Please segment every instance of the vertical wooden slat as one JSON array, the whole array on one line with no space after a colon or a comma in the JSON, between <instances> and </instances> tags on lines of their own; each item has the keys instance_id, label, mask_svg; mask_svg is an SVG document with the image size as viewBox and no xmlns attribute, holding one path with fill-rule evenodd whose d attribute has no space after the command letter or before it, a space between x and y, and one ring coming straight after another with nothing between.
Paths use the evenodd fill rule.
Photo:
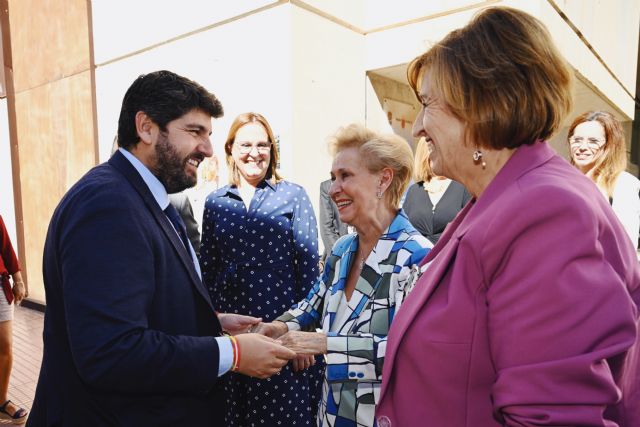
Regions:
<instances>
[{"instance_id":1,"label":"vertical wooden slat","mask_svg":"<svg viewBox=\"0 0 640 427\"><path fill-rule=\"evenodd\" d=\"M25 267L28 258L26 252L24 222L22 204L22 195L20 181L19 141L16 124L15 92L14 88L13 71L13 65L11 43L11 27L9 17L9 0L0 0L0 19L2 35L2 43L4 75L7 98L8 119L12 172L12 177L15 217L18 252L18 256L23 268L22 274L26 284L27 291L29 291L29 272Z\"/></svg>"}]
</instances>

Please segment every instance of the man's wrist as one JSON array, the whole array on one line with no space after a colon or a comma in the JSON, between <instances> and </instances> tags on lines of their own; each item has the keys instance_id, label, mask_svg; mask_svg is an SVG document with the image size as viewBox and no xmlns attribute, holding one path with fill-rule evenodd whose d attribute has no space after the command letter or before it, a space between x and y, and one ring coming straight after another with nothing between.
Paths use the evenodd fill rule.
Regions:
<instances>
[{"instance_id":1,"label":"man's wrist","mask_svg":"<svg viewBox=\"0 0 640 427\"><path fill-rule=\"evenodd\" d=\"M219 377L225 374L230 371L233 366L234 356L233 349L230 338L226 336L221 337L215 337L216 342L217 341L219 349L219 358L218 375Z\"/></svg>"}]
</instances>

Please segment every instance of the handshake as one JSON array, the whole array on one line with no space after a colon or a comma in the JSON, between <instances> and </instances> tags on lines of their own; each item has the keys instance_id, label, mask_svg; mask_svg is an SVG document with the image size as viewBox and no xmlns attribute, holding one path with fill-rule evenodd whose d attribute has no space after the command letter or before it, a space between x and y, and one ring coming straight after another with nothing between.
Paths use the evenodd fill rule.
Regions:
<instances>
[{"instance_id":1,"label":"handshake","mask_svg":"<svg viewBox=\"0 0 640 427\"><path fill-rule=\"evenodd\" d=\"M263 323L261 318L228 313L219 313L218 318L224 330L235 337L240 351L240 358L238 372L253 377L264 379L280 372L283 366L291 360L295 372L306 369L315 364L314 354L326 354L327 341L326 335L321 333L294 331L289 331L285 323L277 321L270 323Z\"/></svg>"}]
</instances>

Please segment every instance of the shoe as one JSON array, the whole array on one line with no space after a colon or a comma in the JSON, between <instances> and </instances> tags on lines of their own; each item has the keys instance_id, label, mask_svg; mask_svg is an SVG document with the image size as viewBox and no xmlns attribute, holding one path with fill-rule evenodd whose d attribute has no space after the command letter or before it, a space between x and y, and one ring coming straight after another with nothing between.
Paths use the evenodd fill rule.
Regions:
<instances>
[{"instance_id":1,"label":"shoe","mask_svg":"<svg viewBox=\"0 0 640 427\"><path fill-rule=\"evenodd\" d=\"M25 422L28 415L28 413L24 408L19 408L15 411L13 415L9 414L6 409L9 404L12 403L9 399L0 406L0 419L10 420L14 424L21 424Z\"/></svg>"}]
</instances>

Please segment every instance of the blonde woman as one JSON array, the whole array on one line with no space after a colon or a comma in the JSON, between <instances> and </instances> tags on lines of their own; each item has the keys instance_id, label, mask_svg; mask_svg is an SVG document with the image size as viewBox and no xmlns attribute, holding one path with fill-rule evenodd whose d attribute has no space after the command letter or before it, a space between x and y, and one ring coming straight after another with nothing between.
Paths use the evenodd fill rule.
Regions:
<instances>
[{"instance_id":1,"label":"blonde woman","mask_svg":"<svg viewBox=\"0 0 640 427\"><path fill-rule=\"evenodd\" d=\"M420 139L416 148L414 167L414 177L415 183L409 187L403 206L404 210L413 226L435 245L447 225L457 214L471 198L467 190L457 182L445 177L435 175L430 165L428 147L424 139Z\"/></svg>"},{"instance_id":2,"label":"blonde woman","mask_svg":"<svg viewBox=\"0 0 640 427\"><path fill-rule=\"evenodd\" d=\"M403 211L397 207L411 175L412 153L406 141L396 135L380 135L359 125L353 124L339 130L330 140L333 161L329 194L338 207L340 221L354 227L356 232L341 237L333 246L327 259L323 273L307 296L271 324L262 324L259 331L275 338L279 337L282 344L299 354L325 354L327 365L317 423L318 427L370 427L375 425L374 412L380 393L382 368L385 360L386 337L393 320L410 288L410 274L432 246L409 222Z\"/></svg>"},{"instance_id":3,"label":"blonde woman","mask_svg":"<svg viewBox=\"0 0 640 427\"><path fill-rule=\"evenodd\" d=\"M603 196L608 200L617 216L623 225L633 244L637 248L640 229L640 182L637 178L625 171L627 164L626 147L623 130L617 119L610 113L603 111L588 111L577 117L569 128L568 141L571 154L571 163L576 166L579 170L595 182Z\"/></svg>"}]
</instances>

